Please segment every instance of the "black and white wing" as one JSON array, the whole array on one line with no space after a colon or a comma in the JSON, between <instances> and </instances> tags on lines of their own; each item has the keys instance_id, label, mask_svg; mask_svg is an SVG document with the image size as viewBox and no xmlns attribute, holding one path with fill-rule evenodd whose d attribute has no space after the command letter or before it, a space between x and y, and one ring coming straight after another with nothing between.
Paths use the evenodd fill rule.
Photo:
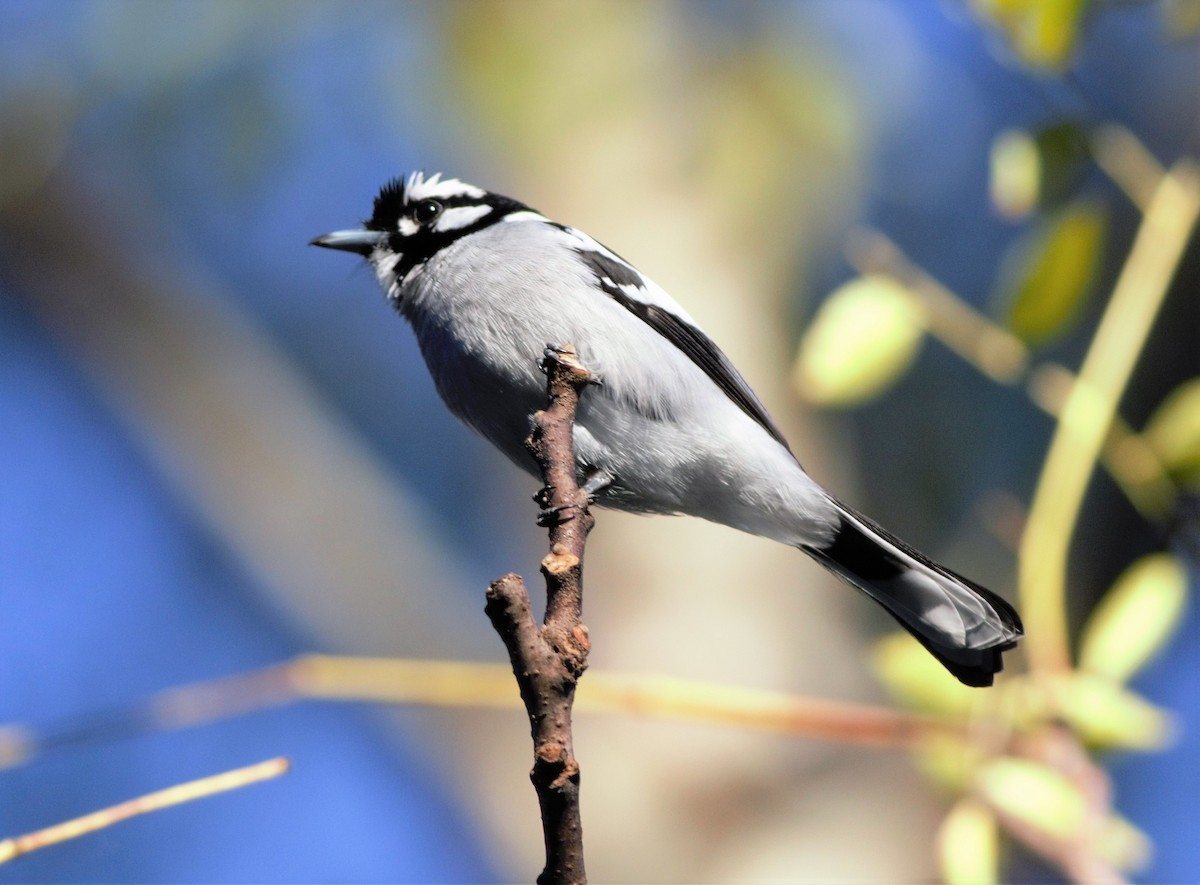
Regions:
<instances>
[{"instance_id":1,"label":"black and white wing","mask_svg":"<svg viewBox=\"0 0 1200 885\"><path fill-rule=\"evenodd\" d=\"M762 427L773 438L790 451L787 441L747 382L715 343L665 291L614 252L578 230L551 222L594 275L599 288L669 341L697 366L746 414Z\"/></svg>"}]
</instances>

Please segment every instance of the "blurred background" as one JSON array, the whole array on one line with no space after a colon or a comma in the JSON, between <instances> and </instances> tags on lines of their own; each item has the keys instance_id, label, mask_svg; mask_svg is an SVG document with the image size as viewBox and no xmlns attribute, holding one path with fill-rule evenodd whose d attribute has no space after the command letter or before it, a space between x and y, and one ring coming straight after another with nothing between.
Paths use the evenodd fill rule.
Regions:
<instances>
[{"instance_id":1,"label":"blurred background","mask_svg":"<svg viewBox=\"0 0 1200 885\"><path fill-rule=\"evenodd\" d=\"M481 610L486 583L510 569L533 577L545 540L534 524L533 483L453 420L438 401L410 334L357 261L305 246L313 236L359 223L382 182L413 169L440 172L513 196L606 242L675 295L743 369L813 475L921 549L1013 599L1015 538L1054 424L1019 392L993 383L934 341L886 395L844 412L806 406L791 379L798 340L827 293L855 274L842 249L851 232L869 224L983 313L1005 313L1006 274L1037 221L1005 219L989 201L989 153L998 134L1067 119L1121 123L1165 165L1200 150L1200 67L1192 2L1083 2L1074 42L1057 72L1029 61L978 10L1020 4L871 0L767 2L69 2L0 0L0 720L45 728L179 684L224 676L308 650L500 662L504 652ZM284 753L295 765L287 778L128 823L0 868L1 881L507 881L533 878L542 853L523 714L302 704L195 729L110 742L79 740L0 774L0 835L23 833L156 788ZM902 754L640 718L579 715L576 725L589 870L595 881L929 880L938 876L932 839L945 803ZM868 662L885 618L796 552L704 523L601 513L589 548L587 612L595 669L675 675L866 702L885 700ZM1140 691L1179 716L1178 740L1166 753L1109 756L1117 807L1155 840L1144 881L1193 881L1200 876L1195 786L1200 775L1200 619L1191 607L1173 644L1137 678ZM1101 475L1089 495L1069 570L1073 624L1131 560L1168 543ZM1136 427L1179 381L1200 373L1194 243L1121 408ZM1054 360L1076 366L1141 216L1099 174L1075 185L1106 207L1093 298L1080 304L1078 324L1049 344ZM1011 878L1058 876L1018 856Z\"/></svg>"}]
</instances>

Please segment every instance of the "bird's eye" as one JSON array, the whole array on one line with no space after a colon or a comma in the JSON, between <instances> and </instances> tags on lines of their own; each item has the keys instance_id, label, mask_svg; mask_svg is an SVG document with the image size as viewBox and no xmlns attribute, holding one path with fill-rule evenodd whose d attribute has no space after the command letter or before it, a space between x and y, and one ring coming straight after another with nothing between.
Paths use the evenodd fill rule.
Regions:
<instances>
[{"instance_id":1,"label":"bird's eye","mask_svg":"<svg viewBox=\"0 0 1200 885\"><path fill-rule=\"evenodd\" d=\"M443 206L439 201L432 199L427 199L419 202L413 209L413 217L416 222L423 225L430 223L438 217L443 211Z\"/></svg>"}]
</instances>

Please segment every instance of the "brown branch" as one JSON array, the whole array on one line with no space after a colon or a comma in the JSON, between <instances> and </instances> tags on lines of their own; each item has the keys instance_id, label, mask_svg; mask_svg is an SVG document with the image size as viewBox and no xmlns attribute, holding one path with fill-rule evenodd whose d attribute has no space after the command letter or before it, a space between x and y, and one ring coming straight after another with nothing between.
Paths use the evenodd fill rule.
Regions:
<instances>
[{"instance_id":1,"label":"brown branch","mask_svg":"<svg viewBox=\"0 0 1200 885\"><path fill-rule=\"evenodd\" d=\"M572 434L579 393L592 379L570 345L547 350L545 364L550 407L533 415L534 429L526 444L538 462L546 485L539 497L549 529L550 552L541 562L547 588L546 614L541 628L536 625L523 579L511 573L493 582L487 592L486 612L506 646L529 718L534 748L534 764L530 775L538 796L544 830L546 863L537 883L586 883L579 804L580 770L573 751L572 709L577 681L585 669L590 645L586 628L582 623L582 571L585 542L594 521L576 478Z\"/></svg>"}]
</instances>

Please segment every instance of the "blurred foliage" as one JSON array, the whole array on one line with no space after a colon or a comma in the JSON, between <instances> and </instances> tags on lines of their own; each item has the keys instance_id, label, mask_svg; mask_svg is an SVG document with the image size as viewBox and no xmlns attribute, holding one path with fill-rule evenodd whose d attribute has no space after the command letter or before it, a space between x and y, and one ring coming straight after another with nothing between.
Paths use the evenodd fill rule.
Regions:
<instances>
[{"instance_id":1,"label":"blurred foliage","mask_svg":"<svg viewBox=\"0 0 1200 885\"><path fill-rule=\"evenodd\" d=\"M1108 815L1098 821L1094 820L1090 800L1084 786L1047 764L1018 758L997 758L987 763L981 770L978 783L980 795L998 814L1032 830L1035 837L1044 837L1055 842L1072 843L1072 850L1085 852L1122 871L1134 869L1145 862L1148 852L1146 839L1137 829L1117 815Z\"/></svg>"},{"instance_id":2,"label":"blurred foliage","mask_svg":"<svg viewBox=\"0 0 1200 885\"><path fill-rule=\"evenodd\" d=\"M1179 385L1162 402L1146 424L1144 436L1174 481L1189 492L1200 492L1200 378L1194 378Z\"/></svg>"},{"instance_id":3,"label":"blurred foliage","mask_svg":"<svg viewBox=\"0 0 1200 885\"><path fill-rule=\"evenodd\" d=\"M1058 435L1088 435L1096 444L1090 461L1079 461L1093 446L1075 447L1073 470L1104 465L1144 516L1175 532L1184 495L1200 486L1200 378L1180 383L1158 406L1139 435L1115 409L1200 215L1200 176L1189 157L1163 170L1132 133L1114 126L1087 128L1068 118L1027 130L1009 130L992 143L989 186L993 204L1004 218L1027 225L1003 261L996 288L1003 324L978 316L877 234L864 260L862 246L851 247L851 261L871 274L853 279L827 296L801 339L793 380L806 400L828 406L855 404L877 397L912 365L922 336L937 337L990 380L1024 387L1032 401L1059 419ZM914 757L929 777L959 797L943 824L938 847L947 882L999 882L998 827L1078 881L1117 878L1149 857L1149 839L1113 810L1107 777L1095 759L1104 752L1161 750L1175 737L1174 717L1130 688L1129 682L1166 647L1182 622L1188 597L1188 571L1178 556L1164 550L1137 559L1118 577L1080 628L1074 661L1067 647L1065 597L1047 612L1048 587L1022 584L1031 664L1026 672L1007 674L986 694L954 681L906 632L885 636L876 643L873 668L891 696L905 708L963 728L923 740ZM973 9L1007 38L1020 62L1038 76L1069 67L1086 17L1104 11L1082 0L974 0ZM1050 344L1087 331L1088 305L1111 249L1108 205L1079 190L1099 166L1143 213L1143 227L1118 276L1125 300L1109 299L1084 364L1094 367L1091 383L1052 363L1039 361ZM1006 326L1030 351L1012 373L996 373L969 342L1004 333ZM1082 493L1046 523L1068 543L1082 503ZM1179 4L1164 4L1166 20L1187 31L1188 12ZM1114 305L1137 306L1138 318L1114 312ZM1057 497L1061 491L1050 482L1037 493Z\"/></svg>"},{"instance_id":4,"label":"blurred foliage","mask_svg":"<svg viewBox=\"0 0 1200 885\"><path fill-rule=\"evenodd\" d=\"M1059 71L1068 65L1080 37L1080 30L1093 0L971 0L971 4L978 14L1000 29L1020 60L1031 67Z\"/></svg>"},{"instance_id":5,"label":"blurred foliage","mask_svg":"<svg viewBox=\"0 0 1200 885\"><path fill-rule=\"evenodd\" d=\"M1200 35L1200 4L1194 0L1162 0L1162 13L1167 35L1171 38L1179 40L1188 40Z\"/></svg>"},{"instance_id":6,"label":"blurred foliage","mask_svg":"<svg viewBox=\"0 0 1200 885\"><path fill-rule=\"evenodd\" d=\"M1015 758L998 758L987 762L980 770L978 779L981 795L998 811L1019 818L1054 838L1065 840L1073 838L1082 828L1087 815L1087 802L1078 787L1061 774L1039 763Z\"/></svg>"},{"instance_id":7,"label":"blurred foliage","mask_svg":"<svg viewBox=\"0 0 1200 885\"><path fill-rule=\"evenodd\" d=\"M992 202L1003 216L1015 219L1022 218L1039 208L1043 209L1057 205L1073 194L1083 180L1088 168L1089 152L1085 133L1076 122L1065 121L1047 126L1032 132L1014 129L1001 133L993 143L990 160L991 175L990 188Z\"/></svg>"},{"instance_id":8,"label":"blurred foliage","mask_svg":"<svg viewBox=\"0 0 1200 885\"><path fill-rule=\"evenodd\" d=\"M996 820L986 806L976 800L968 798L959 801L945 817L938 834L938 856L946 885L985 885L999 881L999 838Z\"/></svg>"},{"instance_id":9,"label":"blurred foliage","mask_svg":"<svg viewBox=\"0 0 1200 885\"><path fill-rule=\"evenodd\" d=\"M1168 553L1158 553L1143 557L1130 565L1101 600L1082 630L1079 654L1079 668L1117 682L1127 682L1163 649L1173 636L1182 620L1187 600L1188 583L1185 568L1178 558Z\"/></svg>"},{"instance_id":10,"label":"blurred foliage","mask_svg":"<svg viewBox=\"0 0 1200 885\"><path fill-rule=\"evenodd\" d=\"M1050 343L1074 328L1094 288L1103 261L1107 230L1107 215L1102 205L1092 200L1080 199L1046 217L1017 242L1002 265L1000 290L1008 305L1008 327L1021 339L1034 347Z\"/></svg>"},{"instance_id":11,"label":"blurred foliage","mask_svg":"<svg viewBox=\"0 0 1200 885\"><path fill-rule=\"evenodd\" d=\"M1105 750L1124 749L1146 751L1164 749L1174 737L1171 717L1164 711L1110 679L1081 672L1073 672L1049 682L1050 696L1045 699L1045 717L1060 716L1088 747Z\"/></svg>"},{"instance_id":12,"label":"blurred foliage","mask_svg":"<svg viewBox=\"0 0 1200 885\"><path fill-rule=\"evenodd\" d=\"M794 369L794 380L799 391L809 402L827 406L850 406L875 397L893 384L910 366L918 353L925 331L923 306L902 284L886 276L869 275L847 282L826 299L801 339Z\"/></svg>"},{"instance_id":13,"label":"blurred foliage","mask_svg":"<svg viewBox=\"0 0 1200 885\"><path fill-rule=\"evenodd\" d=\"M948 718L965 718L974 710L980 693L961 683L947 672L924 648L907 633L897 631L882 638L875 643L872 661L873 668L889 692L905 706L921 712Z\"/></svg>"}]
</instances>

